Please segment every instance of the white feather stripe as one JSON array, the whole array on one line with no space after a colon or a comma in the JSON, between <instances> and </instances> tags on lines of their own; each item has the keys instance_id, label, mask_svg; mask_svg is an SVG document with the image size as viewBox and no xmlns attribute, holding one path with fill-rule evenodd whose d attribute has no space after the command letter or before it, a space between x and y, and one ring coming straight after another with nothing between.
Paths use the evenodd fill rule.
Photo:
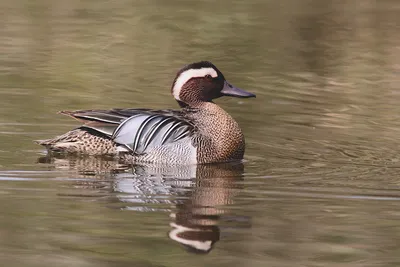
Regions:
<instances>
[{"instance_id":1,"label":"white feather stripe","mask_svg":"<svg viewBox=\"0 0 400 267\"><path fill-rule=\"evenodd\" d=\"M142 115L139 115L133 116L129 118L122 123L120 125L115 131L112 137L113 141L117 142L115 143L126 145L133 146L135 140L134 138L135 136L142 124L148 117L150 116L141 114ZM130 148L133 149L133 147Z\"/></svg>"},{"instance_id":2,"label":"white feather stripe","mask_svg":"<svg viewBox=\"0 0 400 267\"><path fill-rule=\"evenodd\" d=\"M214 78L218 76L217 72L214 68L208 67L206 68L194 69L190 69L185 71L180 74L175 83L172 91L173 95L176 100L180 100L179 96L182 88L184 84L190 80L190 79L198 77L204 77L207 75L209 75Z\"/></svg>"},{"instance_id":3,"label":"white feather stripe","mask_svg":"<svg viewBox=\"0 0 400 267\"><path fill-rule=\"evenodd\" d=\"M182 122L178 121L179 122L174 122L174 123L167 131L164 135L162 141L161 139L161 144L164 144L166 140L170 137L170 135L178 126L182 125Z\"/></svg>"},{"instance_id":4,"label":"white feather stripe","mask_svg":"<svg viewBox=\"0 0 400 267\"><path fill-rule=\"evenodd\" d=\"M173 121L173 119L169 117L164 117L166 118L163 118L152 127L146 139L146 141L144 145L144 148L145 150L153 139L153 137L157 134L158 130L160 127L164 127L165 125L166 124L172 121Z\"/></svg>"},{"instance_id":5,"label":"white feather stripe","mask_svg":"<svg viewBox=\"0 0 400 267\"><path fill-rule=\"evenodd\" d=\"M147 118L147 119L143 121L138 130L135 134L133 147L133 151L136 151L138 147L141 136L143 131L146 126L153 118L157 117L157 115L153 115Z\"/></svg>"}]
</instances>

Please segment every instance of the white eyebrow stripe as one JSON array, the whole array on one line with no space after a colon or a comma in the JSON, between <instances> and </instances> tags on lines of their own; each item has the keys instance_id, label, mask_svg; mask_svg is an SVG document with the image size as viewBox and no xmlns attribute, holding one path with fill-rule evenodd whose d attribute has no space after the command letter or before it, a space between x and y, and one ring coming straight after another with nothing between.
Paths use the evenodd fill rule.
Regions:
<instances>
[{"instance_id":1,"label":"white eyebrow stripe","mask_svg":"<svg viewBox=\"0 0 400 267\"><path fill-rule=\"evenodd\" d=\"M193 69L189 69L181 73L175 83L172 92L173 90L173 95L176 100L180 100L179 96L182 86L189 80L196 77L203 77L207 75L211 75L214 78L218 76L218 74L214 68L208 67L207 68Z\"/></svg>"}]
</instances>

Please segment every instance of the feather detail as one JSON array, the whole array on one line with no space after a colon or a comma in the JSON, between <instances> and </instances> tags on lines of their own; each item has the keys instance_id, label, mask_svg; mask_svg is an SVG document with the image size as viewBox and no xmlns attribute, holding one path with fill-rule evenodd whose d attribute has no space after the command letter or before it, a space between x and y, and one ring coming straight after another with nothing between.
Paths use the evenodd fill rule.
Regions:
<instances>
[{"instance_id":1,"label":"feather detail","mask_svg":"<svg viewBox=\"0 0 400 267\"><path fill-rule=\"evenodd\" d=\"M130 149L132 153L138 154L142 154L155 147L164 145L181 140L184 137L188 136L193 128L191 125L174 117L155 114L152 115L148 114L139 114L131 117L122 122L114 132L111 137L113 141L121 145L124 145Z\"/></svg>"},{"instance_id":2,"label":"feather detail","mask_svg":"<svg viewBox=\"0 0 400 267\"><path fill-rule=\"evenodd\" d=\"M60 113L74 118L84 123L77 129L92 134L96 134L112 143L118 147L120 152L128 152L132 154L139 155L145 154L155 148L177 142L189 136L195 136L195 127L191 121L185 116L195 110L162 110L140 109L113 109L109 110L89 110L61 111ZM42 140L39 144L54 146L56 142L66 142L71 143L71 140L66 140L82 132L76 131L71 131L72 134L67 134L60 139Z\"/></svg>"},{"instance_id":3,"label":"feather detail","mask_svg":"<svg viewBox=\"0 0 400 267\"><path fill-rule=\"evenodd\" d=\"M80 128L85 129L91 129L99 132L109 137L111 137L115 130L118 126L117 124L109 123L94 121L90 121L81 126Z\"/></svg>"},{"instance_id":4,"label":"feather detail","mask_svg":"<svg viewBox=\"0 0 400 267\"><path fill-rule=\"evenodd\" d=\"M99 110L79 110L77 111L64 111L58 112L61 114L70 116L76 119L84 122L89 121L98 121L108 123L118 124L122 122L122 121L126 119L126 116L121 115L117 113L112 112L112 109L111 111Z\"/></svg>"}]
</instances>

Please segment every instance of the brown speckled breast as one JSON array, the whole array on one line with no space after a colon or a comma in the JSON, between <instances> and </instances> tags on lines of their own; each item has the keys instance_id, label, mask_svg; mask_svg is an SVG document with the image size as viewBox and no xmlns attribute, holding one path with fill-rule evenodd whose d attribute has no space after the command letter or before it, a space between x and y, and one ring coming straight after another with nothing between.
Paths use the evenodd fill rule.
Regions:
<instances>
[{"instance_id":1,"label":"brown speckled breast","mask_svg":"<svg viewBox=\"0 0 400 267\"><path fill-rule=\"evenodd\" d=\"M198 163L222 162L242 159L245 151L245 143L243 134L237 122L226 112L216 104L209 102L203 102L198 106L199 110L190 119L194 121L198 131L198 136L194 138L194 145L197 146L197 159Z\"/></svg>"}]
</instances>

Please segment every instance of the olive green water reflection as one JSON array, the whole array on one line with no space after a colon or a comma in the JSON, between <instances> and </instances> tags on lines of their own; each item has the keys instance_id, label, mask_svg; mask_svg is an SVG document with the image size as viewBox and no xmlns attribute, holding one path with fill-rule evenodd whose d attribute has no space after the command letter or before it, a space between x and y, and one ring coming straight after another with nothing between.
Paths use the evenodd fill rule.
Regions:
<instances>
[{"instance_id":1,"label":"olive green water reflection","mask_svg":"<svg viewBox=\"0 0 400 267\"><path fill-rule=\"evenodd\" d=\"M0 1L0 258L3 265L18 266L399 266L400 241L399 206L400 97L399 2L394 0L333 1L321 0L249 1L44 1ZM90 159L44 159L44 150L31 140L52 137L78 125L72 120L56 114L57 110L123 107L177 108L168 90L176 72L183 64L204 59L214 62L233 84L257 94L257 98L249 100L221 99L216 101L236 118L245 133L247 148L244 165L213 165L202 168L137 167L126 170L115 162Z\"/></svg>"}]
</instances>

